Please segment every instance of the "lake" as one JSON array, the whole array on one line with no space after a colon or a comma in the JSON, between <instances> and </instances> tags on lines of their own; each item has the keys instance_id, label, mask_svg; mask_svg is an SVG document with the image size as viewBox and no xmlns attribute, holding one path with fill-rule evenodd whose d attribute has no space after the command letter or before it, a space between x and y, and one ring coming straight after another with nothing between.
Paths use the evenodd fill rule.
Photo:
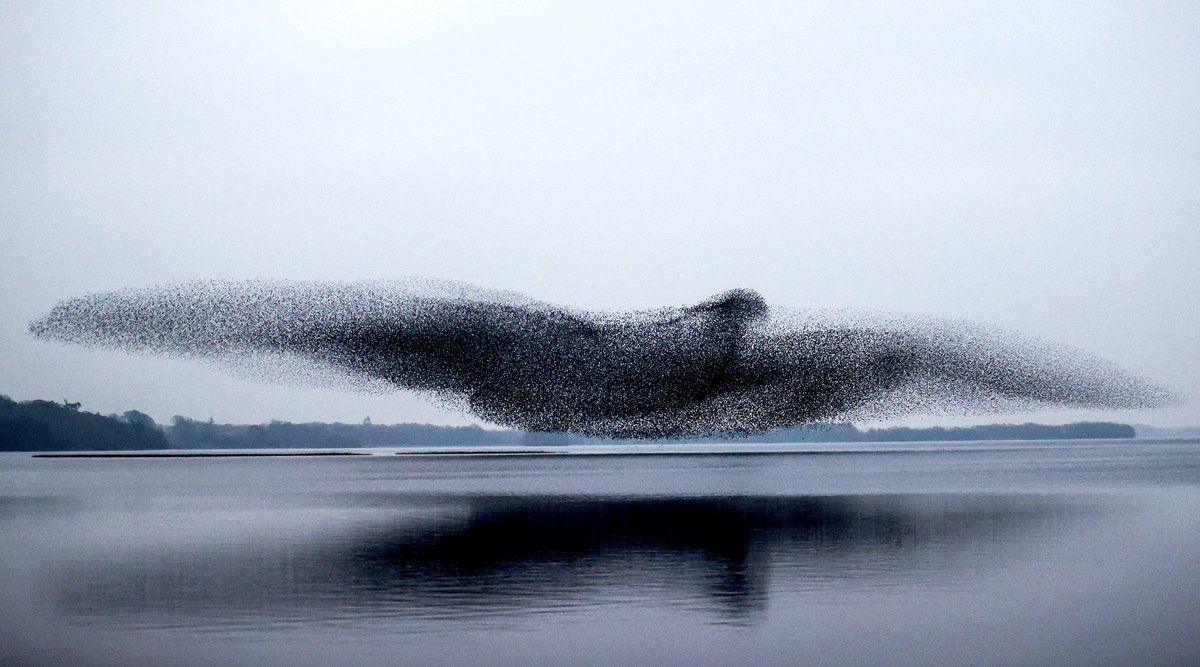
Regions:
<instances>
[{"instance_id":1,"label":"lake","mask_svg":"<svg viewBox=\"0 0 1200 667\"><path fill-rule=\"evenodd\" d=\"M35 458L29 454L0 454L0 664L177 665L617 664L676 665L1068 665L1200 665L1200 439L819 445L569 447L543 450L367 450L367 456L203 458Z\"/></svg>"}]
</instances>

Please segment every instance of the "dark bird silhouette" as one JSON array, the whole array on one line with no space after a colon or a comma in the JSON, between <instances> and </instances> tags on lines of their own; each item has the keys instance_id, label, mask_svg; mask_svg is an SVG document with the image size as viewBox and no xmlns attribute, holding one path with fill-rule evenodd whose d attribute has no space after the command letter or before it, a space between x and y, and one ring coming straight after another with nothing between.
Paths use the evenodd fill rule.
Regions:
<instances>
[{"instance_id":1,"label":"dark bird silhouette","mask_svg":"<svg viewBox=\"0 0 1200 667\"><path fill-rule=\"evenodd\" d=\"M510 293L429 281L330 283L270 281L212 281L106 293L65 301L29 327L34 336L49 340L212 360L251 372L298 363L321 371L307 379L340 379L376 388L381 384L430 394L494 423L534 431L562 431L597 436L639 438L710 434L743 434L815 422L899 416L917 411L983 412L1043 407L1138 408L1161 406L1173 400L1169 393L1088 354L1007 331L964 322L836 312L771 309L754 290L735 289L691 306L622 313L594 313L555 306Z\"/></svg>"}]
</instances>

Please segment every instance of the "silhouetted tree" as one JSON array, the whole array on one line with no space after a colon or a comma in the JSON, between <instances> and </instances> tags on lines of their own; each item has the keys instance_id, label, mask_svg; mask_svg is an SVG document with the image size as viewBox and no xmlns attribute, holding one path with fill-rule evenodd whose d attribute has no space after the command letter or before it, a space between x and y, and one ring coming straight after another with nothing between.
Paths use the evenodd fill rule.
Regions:
<instances>
[{"instance_id":1,"label":"silhouetted tree","mask_svg":"<svg viewBox=\"0 0 1200 667\"><path fill-rule=\"evenodd\" d=\"M0 397L0 450L9 451L112 450L163 449L169 445L162 431L148 415L135 411L126 412L124 416L117 418L81 411L79 404L66 401L61 404L43 400L16 402L7 397Z\"/></svg>"}]
</instances>

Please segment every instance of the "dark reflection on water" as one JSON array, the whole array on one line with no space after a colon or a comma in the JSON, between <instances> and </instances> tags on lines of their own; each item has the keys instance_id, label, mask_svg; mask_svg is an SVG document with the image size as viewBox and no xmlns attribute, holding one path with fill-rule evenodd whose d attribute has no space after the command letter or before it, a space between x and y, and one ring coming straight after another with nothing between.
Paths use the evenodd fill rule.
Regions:
<instances>
[{"instance_id":1,"label":"dark reflection on water","mask_svg":"<svg viewBox=\"0 0 1200 667\"><path fill-rule=\"evenodd\" d=\"M499 617L631 603L672 605L701 612L712 623L752 624L767 606L773 590L813 590L835 595L844 590L873 590L904 584L952 587L1002 552L1057 535L1084 514L1097 514L1101 506L1066 495L1008 494L924 494L772 497L412 496L370 495L353 502L374 509L421 507L426 514L400 513L304 537L267 531L253 539L211 545L191 544L57 563L52 578L58 612L76 620L143 626L227 627L235 624L338 622L384 618L397 622L396 630L425 631L448 619L489 623Z\"/></svg>"}]
</instances>

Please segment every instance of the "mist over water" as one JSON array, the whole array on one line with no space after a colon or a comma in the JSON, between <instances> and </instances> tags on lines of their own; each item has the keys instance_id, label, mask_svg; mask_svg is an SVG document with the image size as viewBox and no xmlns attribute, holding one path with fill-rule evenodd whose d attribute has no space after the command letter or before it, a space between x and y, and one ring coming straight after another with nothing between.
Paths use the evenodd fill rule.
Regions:
<instances>
[{"instance_id":1,"label":"mist over water","mask_svg":"<svg viewBox=\"0 0 1200 667\"><path fill-rule=\"evenodd\" d=\"M1200 442L1080 442L865 447L835 454L815 445L791 454L668 455L408 458L391 456L283 459L34 459L25 454L0 456L1 612L0 662L39 664L476 664L1195 664L1200 649Z\"/></svg>"}]
</instances>

